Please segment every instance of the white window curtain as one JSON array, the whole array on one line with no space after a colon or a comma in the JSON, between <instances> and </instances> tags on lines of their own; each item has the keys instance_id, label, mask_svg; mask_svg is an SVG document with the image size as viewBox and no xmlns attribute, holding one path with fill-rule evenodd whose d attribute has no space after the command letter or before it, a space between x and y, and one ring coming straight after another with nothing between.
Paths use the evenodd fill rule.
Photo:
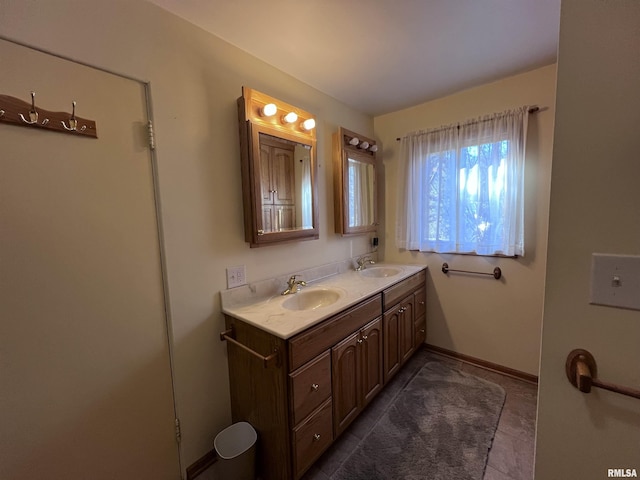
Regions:
<instances>
[{"instance_id":1,"label":"white window curtain","mask_svg":"<svg viewBox=\"0 0 640 480\"><path fill-rule=\"evenodd\" d=\"M528 112L528 106L468 121L459 125L451 125L410 134L401 139L401 151L398 178L396 245L401 249L449 253L468 253L482 255L524 256L524 165Z\"/></svg>"}]
</instances>

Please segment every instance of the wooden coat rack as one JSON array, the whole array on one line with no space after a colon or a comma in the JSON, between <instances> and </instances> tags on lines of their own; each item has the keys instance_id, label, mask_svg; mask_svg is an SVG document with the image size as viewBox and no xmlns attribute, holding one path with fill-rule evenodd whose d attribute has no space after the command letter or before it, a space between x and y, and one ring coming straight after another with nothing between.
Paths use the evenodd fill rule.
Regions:
<instances>
[{"instance_id":1,"label":"wooden coat rack","mask_svg":"<svg viewBox=\"0 0 640 480\"><path fill-rule=\"evenodd\" d=\"M11 96L0 94L0 123L8 123L25 127L38 128L87 137L97 138L96 122L75 115L75 111L76 101L72 102L72 112L53 112L35 106L35 92L31 92L31 104L17 98Z\"/></svg>"}]
</instances>

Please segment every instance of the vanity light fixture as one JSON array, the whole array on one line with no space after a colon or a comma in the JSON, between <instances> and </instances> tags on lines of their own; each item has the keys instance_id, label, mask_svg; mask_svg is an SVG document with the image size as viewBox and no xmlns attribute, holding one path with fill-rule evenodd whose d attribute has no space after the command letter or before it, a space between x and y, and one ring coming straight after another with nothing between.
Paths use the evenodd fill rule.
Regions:
<instances>
[{"instance_id":1,"label":"vanity light fixture","mask_svg":"<svg viewBox=\"0 0 640 480\"><path fill-rule=\"evenodd\" d=\"M303 130L308 131L309 131L316 127L315 126L316 124L315 119L311 118L302 122L301 127Z\"/></svg>"},{"instance_id":2,"label":"vanity light fixture","mask_svg":"<svg viewBox=\"0 0 640 480\"><path fill-rule=\"evenodd\" d=\"M288 113L282 117L282 121L285 123L289 123L290 124L296 122L298 115L294 112L290 112Z\"/></svg>"},{"instance_id":3,"label":"vanity light fixture","mask_svg":"<svg viewBox=\"0 0 640 480\"><path fill-rule=\"evenodd\" d=\"M356 137L354 137L349 140L349 144L353 146L357 146L360 142L358 138Z\"/></svg>"},{"instance_id":4,"label":"vanity light fixture","mask_svg":"<svg viewBox=\"0 0 640 480\"><path fill-rule=\"evenodd\" d=\"M299 240L314 240L319 238L319 208L317 180L316 128L306 131L301 125L308 119L318 120L314 115L300 108L250 88L242 86L242 96L237 100L242 182L242 198L244 218L245 241L252 247L261 247ZM301 188L305 190L305 198L293 198L284 205L275 203L274 188L290 191ZM296 175L295 166L302 157L306 171L300 178ZM305 212L304 220L288 213L296 211ZM270 203L262 193L270 189ZM271 108L274 113L269 117L265 116ZM293 112L285 122L284 115ZM278 157L278 165L270 161ZM278 178L275 185L273 176L277 174ZM267 107L271 103L274 107Z\"/></svg>"},{"instance_id":5,"label":"vanity light fixture","mask_svg":"<svg viewBox=\"0 0 640 480\"><path fill-rule=\"evenodd\" d=\"M270 117L276 114L277 112L277 106L273 103L268 103L261 108L260 112L261 116Z\"/></svg>"}]
</instances>

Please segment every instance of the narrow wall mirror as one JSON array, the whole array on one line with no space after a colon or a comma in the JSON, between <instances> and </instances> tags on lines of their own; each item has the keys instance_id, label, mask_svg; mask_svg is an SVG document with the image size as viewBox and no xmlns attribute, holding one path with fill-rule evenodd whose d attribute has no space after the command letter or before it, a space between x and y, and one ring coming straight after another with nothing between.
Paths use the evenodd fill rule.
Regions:
<instances>
[{"instance_id":1,"label":"narrow wall mirror","mask_svg":"<svg viewBox=\"0 0 640 480\"><path fill-rule=\"evenodd\" d=\"M335 224L336 233L344 235L361 234L377 230L376 152L378 148L375 141L341 127L333 137Z\"/></svg>"},{"instance_id":2,"label":"narrow wall mirror","mask_svg":"<svg viewBox=\"0 0 640 480\"><path fill-rule=\"evenodd\" d=\"M253 248L285 242L319 238L318 218L315 119L310 113L249 88L243 87L243 95L238 99L244 211L245 239Z\"/></svg>"}]
</instances>

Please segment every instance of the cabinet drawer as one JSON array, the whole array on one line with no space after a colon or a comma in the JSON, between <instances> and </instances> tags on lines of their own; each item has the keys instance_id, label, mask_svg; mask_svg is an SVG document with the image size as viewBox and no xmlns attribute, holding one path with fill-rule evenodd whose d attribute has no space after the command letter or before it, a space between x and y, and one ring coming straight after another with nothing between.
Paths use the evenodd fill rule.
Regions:
<instances>
[{"instance_id":1,"label":"cabinet drawer","mask_svg":"<svg viewBox=\"0 0 640 480\"><path fill-rule=\"evenodd\" d=\"M304 422L293 430L293 445L295 465L294 464L295 478L299 478L311 465L326 449L333 442L333 436L332 403L329 399L321 408Z\"/></svg>"},{"instance_id":2,"label":"cabinet drawer","mask_svg":"<svg viewBox=\"0 0 640 480\"><path fill-rule=\"evenodd\" d=\"M426 293L425 288L421 288L415 292L415 317L418 318L426 313Z\"/></svg>"},{"instance_id":3,"label":"cabinet drawer","mask_svg":"<svg viewBox=\"0 0 640 480\"><path fill-rule=\"evenodd\" d=\"M381 315L381 306L380 293L361 303L295 336L289 343L289 360L290 370L294 370L342 340L372 320Z\"/></svg>"},{"instance_id":4,"label":"cabinet drawer","mask_svg":"<svg viewBox=\"0 0 640 480\"><path fill-rule=\"evenodd\" d=\"M331 363L330 350L326 352L289 375L293 420L292 424L296 425L331 396Z\"/></svg>"},{"instance_id":5,"label":"cabinet drawer","mask_svg":"<svg viewBox=\"0 0 640 480\"><path fill-rule=\"evenodd\" d=\"M424 270L394 285L383 291L383 302L385 311L389 308L397 303L407 295L425 283L426 275L425 270Z\"/></svg>"}]
</instances>

